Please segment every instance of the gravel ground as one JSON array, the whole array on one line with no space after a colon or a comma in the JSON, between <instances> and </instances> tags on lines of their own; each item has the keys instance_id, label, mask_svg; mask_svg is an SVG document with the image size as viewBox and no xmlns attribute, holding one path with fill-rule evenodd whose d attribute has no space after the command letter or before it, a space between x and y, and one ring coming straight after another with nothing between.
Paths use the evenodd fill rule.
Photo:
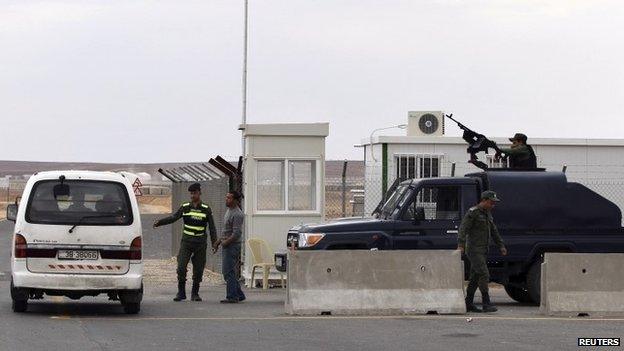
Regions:
<instances>
[{"instance_id":1,"label":"gravel ground","mask_svg":"<svg viewBox=\"0 0 624 351\"><path fill-rule=\"evenodd\" d=\"M176 271L177 265L177 261L175 257L168 259L148 259L144 260L144 281L151 283L176 283L177 281ZM225 284L222 275L207 269L204 272L202 285L215 286ZM192 270L192 263L189 263L188 268L189 274Z\"/></svg>"}]
</instances>

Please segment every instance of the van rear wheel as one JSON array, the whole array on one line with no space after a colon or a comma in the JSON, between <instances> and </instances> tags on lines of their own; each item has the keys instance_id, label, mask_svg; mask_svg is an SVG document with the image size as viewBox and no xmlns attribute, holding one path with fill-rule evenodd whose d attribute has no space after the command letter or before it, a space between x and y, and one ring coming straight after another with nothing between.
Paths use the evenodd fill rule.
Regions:
<instances>
[{"instance_id":1,"label":"van rear wheel","mask_svg":"<svg viewBox=\"0 0 624 351\"><path fill-rule=\"evenodd\" d=\"M119 299L123 307L126 314L137 314L140 310L140 304L142 300L143 294L143 283L139 290L127 290L118 292Z\"/></svg>"},{"instance_id":2,"label":"van rear wheel","mask_svg":"<svg viewBox=\"0 0 624 351\"><path fill-rule=\"evenodd\" d=\"M12 281L11 279L10 290L12 301L12 308L13 312L21 313L27 311L28 300L29 294L27 290L14 287L13 279Z\"/></svg>"},{"instance_id":3,"label":"van rear wheel","mask_svg":"<svg viewBox=\"0 0 624 351\"><path fill-rule=\"evenodd\" d=\"M12 302L12 308L13 312L20 313L26 312L28 303L27 304L27 300L19 300L13 299Z\"/></svg>"},{"instance_id":4,"label":"van rear wheel","mask_svg":"<svg viewBox=\"0 0 624 351\"><path fill-rule=\"evenodd\" d=\"M125 303L124 305L123 303L124 312L127 314L138 314L140 311L140 303Z\"/></svg>"}]
</instances>

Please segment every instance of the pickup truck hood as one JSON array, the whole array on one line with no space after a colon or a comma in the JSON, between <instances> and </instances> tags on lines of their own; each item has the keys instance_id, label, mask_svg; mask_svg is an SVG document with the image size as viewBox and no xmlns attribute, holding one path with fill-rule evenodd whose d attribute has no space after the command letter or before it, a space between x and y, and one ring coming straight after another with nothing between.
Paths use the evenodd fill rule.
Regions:
<instances>
[{"instance_id":1,"label":"pickup truck hood","mask_svg":"<svg viewBox=\"0 0 624 351\"><path fill-rule=\"evenodd\" d=\"M298 228L298 232L305 233L317 232L324 233L347 232L374 231L382 231L393 227L393 222L391 221L371 218L370 219L342 220L321 224L309 224L303 225Z\"/></svg>"}]
</instances>

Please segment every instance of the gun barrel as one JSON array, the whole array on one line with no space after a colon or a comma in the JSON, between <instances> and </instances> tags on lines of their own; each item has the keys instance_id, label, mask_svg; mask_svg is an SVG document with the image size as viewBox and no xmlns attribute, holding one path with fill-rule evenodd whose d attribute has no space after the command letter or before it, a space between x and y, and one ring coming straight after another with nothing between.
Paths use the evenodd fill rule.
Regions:
<instances>
[{"instance_id":1,"label":"gun barrel","mask_svg":"<svg viewBox=\"0 0 624 351\"><path fill-rule=\"evenodd\" d=\"M452 114L448 115L444 115L448 118L456 123L459 127L461 129L465 131L471 132L474 133L474 132L464 125L452 117Z\"/></svg>"},{"instance_id":2,"label":"gun barrel","mask_svg":"<svg viewBox=\"0 0 624 351\"><path fill-rule=\"evenodd\" d=\"M461 124L451 116L453 115L451 113L450 115L446 115L444 116L455 122L456 123Z\"/></svg>"},{"instance_id":3,"label":"gun barrel","mask_svg":"<svg viewBox=\"0 0 624 351\"><path fill-rule=\"evenodd\" d=\"M478 133L470 129L452 117L452 114L445 116L457 124L464 132L462 137L469 145L467 150L471 157L469 162L473 163L476 167L483 169L487 169L487 165L480 161L478 159L476 155L479 152L483 152L487 153L489 148L493 148L500 155L500 150L496 144L492 141L488 139L485 135Z\"/></svg>"}]
</instances>

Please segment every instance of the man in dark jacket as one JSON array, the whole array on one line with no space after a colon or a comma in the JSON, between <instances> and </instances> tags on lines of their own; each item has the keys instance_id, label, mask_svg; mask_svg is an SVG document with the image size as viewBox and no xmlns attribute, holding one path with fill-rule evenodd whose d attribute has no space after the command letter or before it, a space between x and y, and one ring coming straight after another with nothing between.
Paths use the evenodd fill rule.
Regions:
<instances>
[{"instance_id":1,"label":"man in dark jacket","mask_svg":"<svg viewBox=\"0 0 624 351\"><path fill-rule=\"evenodd\" d=\"M185 287L188 263L192 260L193 268L193 282L191 296L191 301L203 301L198 293L202 279L206 261L207 244L206 231L208 226L212 245L217 241L216 230L212 213L211 208L201 201L201 188L199 183L195 183L188 187L191 198L191 202L183 203L176 213L171 216L155 221L153 226L156 227L173 223L183 217L184 227L177 262L178 291L173 300L178 301L186 299L186 294Z\"/></svg>"}]
</instances>

